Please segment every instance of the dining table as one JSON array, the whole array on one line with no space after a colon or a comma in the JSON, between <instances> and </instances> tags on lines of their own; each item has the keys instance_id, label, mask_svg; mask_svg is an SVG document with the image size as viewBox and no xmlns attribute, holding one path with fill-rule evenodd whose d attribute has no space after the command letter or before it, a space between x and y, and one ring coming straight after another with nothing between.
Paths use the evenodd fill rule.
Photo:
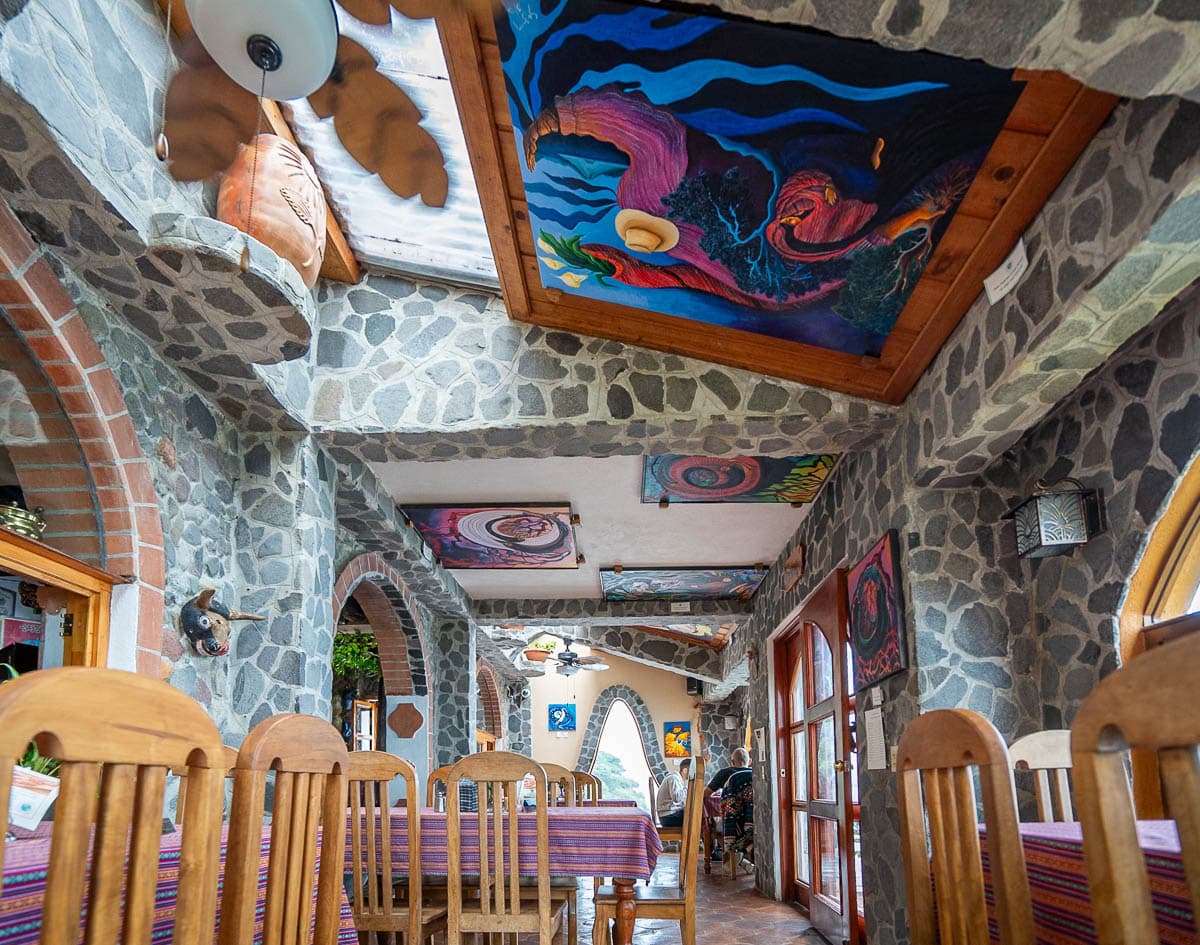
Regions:
<instances>
[{"instance_id":1,"label":"dining table","mask_svg":"<svg viewBox=\"0 0 1200 945\"><path fill-rule=\"evenodd\" d=\"M1031 895L1036 941L1041 945L1091 945L1098 940L1089 892L1081 826L1078 822L1038 822L1019 824ZM1160 942L1169 945L1194 945L1199 940L1182 862L1181 848L1175 822L1168 820L1138 821L1137 833L1147 865ZM994 908L987 854L986 827L980 827L991 939L998 942L998 933L992 912Z\"/></svg>"},{"instance_id":2,"label":"dining table","mask_svg":"<svg viewBox=\"0 0 1200 945\"><path fill-rule=\"evenodd\" d=\"M649 880L663 847L649 814L635 806L603 806L593 807L547 807L549 873L554 877L612 877L618 903L613 945L631 945L635 913L634 886L637 880ZM421 875L444 878L449 872L447 814L427 807L421 810ZM537 875L537 815L532 811L518 814L518 871L523 875ZM390 809L391 866L393 874L408 874L407 809L400 807ZM462 861L464 870L479 862L479 824L476 812L464 812L460 819ZM346 851L348 870L355 847L348 821ZM387 846L377 834L377 859Z\"/></svg>"},{"instance_id":3,"label":"dining table","mask_svg":"<svg viewBox=\"0 0 1200 945\"><path fill-rule=\"evenodd\" d=\"M50 824L44 824L30 836L6 842L0 894L0 941L6 945L34 945L40 940L41 922L51 845ZM174 918L178 881L182 833L173 828L163 833L160 842L158 876L152 937L156 941L170 941ZM258 876L259 886L254 943L261 942L269 852L270 827L264 830L260 851ZM357 945L358 939L349 903L343 889L339 922L338 945ZM222 832L219 875L224 876L227 840L227 826ZM217 922L214 926L214 943L220 916L220 899L218 895Z\"/></svg>"}]
</instances>

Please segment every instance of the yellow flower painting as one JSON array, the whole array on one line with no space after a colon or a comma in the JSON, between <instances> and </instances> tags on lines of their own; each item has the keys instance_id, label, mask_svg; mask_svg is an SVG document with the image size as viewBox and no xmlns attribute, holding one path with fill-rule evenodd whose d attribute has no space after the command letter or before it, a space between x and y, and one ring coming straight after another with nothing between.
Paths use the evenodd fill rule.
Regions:
<instances>
[{"instance_id":1,"label":"yellow flower painting","mask_svg":"<svg viewBox=\"0 0 1200 945\"><path fill-rule=\"evenodd\" d=\"M686 721L668 722L664 724L664 754L666 758L682 758L691 756L691 723Z\"/></svg>"}]
</instances>

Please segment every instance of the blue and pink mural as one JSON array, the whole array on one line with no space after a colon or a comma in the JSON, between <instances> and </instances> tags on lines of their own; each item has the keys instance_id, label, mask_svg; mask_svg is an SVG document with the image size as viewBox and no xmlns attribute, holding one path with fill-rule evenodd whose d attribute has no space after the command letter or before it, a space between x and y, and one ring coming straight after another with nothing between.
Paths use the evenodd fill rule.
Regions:
<instances>
[{"instance_id":1,"label":"blue and pink mural","mask_svg":"<svg viewBox=\"0 0 1200 945\"><path fill-rule=\"evenodd\" d=\"M901 52L805 30L607 0L508 0L496 24L543 285L582 296L855 354L877 355L1022 89L1007 73L982 64L915 52Z\"/></svg>"}]
</instances>

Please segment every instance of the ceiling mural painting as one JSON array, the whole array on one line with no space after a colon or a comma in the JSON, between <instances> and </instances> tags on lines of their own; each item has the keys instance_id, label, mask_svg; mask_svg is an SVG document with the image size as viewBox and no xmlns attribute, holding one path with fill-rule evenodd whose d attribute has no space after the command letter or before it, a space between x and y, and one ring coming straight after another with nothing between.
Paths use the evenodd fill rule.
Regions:
<instances>
[{"instance_id":1,"label":"ceiling mural painting","mask_svg":"<svg viewBox=\"0 0 1200 945\"><path fill-rule=\"evenodd\" d=\"M673 625L668 627L643 625L632 626L630 629L649 634L682 641L714 649L720 649L727 645L729 638L736 629L736 624L726 623L718 626L712 625Z\"/></svg>"},{"instance_id":2,"label":"ceiling mural painting","mask_svg":"<svg viewBox=\"0 0 1200 945\"><path fill-rule=\"evenodd\" d=\"M601 569L601 582L604 599L611 602L655 600L678 601L713 600L749 600L768 573L765 567L751 565L739 567L637 568Z\"/></svg>"},{"instance_id":3,"label":"ceiling mural painting","mask_svg":"<svg viewBox=\"0 0 1200 945\"><path fill-rule=\"evenodd\" d=\"M642 503L713 503L722 502L807 504L815 497L839 457L835 454L819 454L782 457L746 456L715 457L667 454L643 459Z\"/></svg>"},{"instance_id":4,"label":"ceiling mural painting","mask_svg":"<svg viewBox=\"0 0 1200 945\"><path fill-rule=\"evenodd\" d=\"M402 511L443 566L449 569L574 569L578 567L578 555L570 504L480 504L405 506Z\"/></svg>"},{"instance_id":5,"label":"ceiling mural painting","mask_svg":"<svg viewBox=\"0 0 1200 945\"><path fill-rule=\"evenodd\" d=\"M919 53L900 53L812 32L602 0L557 5L547 14L536 0L512 3L497 29L514 127L519 137L529 214L544 287L851 354L877 355L1023 87L1005 72L980 64Z\"/></svg>"}]
</instances>

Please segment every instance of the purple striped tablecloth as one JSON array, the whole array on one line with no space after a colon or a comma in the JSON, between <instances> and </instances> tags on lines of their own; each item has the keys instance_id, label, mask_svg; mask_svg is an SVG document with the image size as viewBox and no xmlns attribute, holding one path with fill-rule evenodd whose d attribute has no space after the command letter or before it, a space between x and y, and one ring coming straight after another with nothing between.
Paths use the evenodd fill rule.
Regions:
<instances>
[{"instance_id":1,"label":"purple striped tablecloth","mask_svg":"<svg viewBox=\"0 0 1200 945\"><path fill-rule=\"evenodd\" d=\"M1020 828L1030 886L1036 934L1039 945L1089 945L1098 942L1090 899L1080 823L1022 823ZM1198 939L1184 872L1177 830L1174 821L1140 821L1137 826L1140 843L1146 858L1160 942L1174 945L1195 944ZM989 912L994 909L986 853L986 832L981 828L984 840L984 876L987 883ZM990 923L993 941L999 940L994 920Z\"/></svg>"},{"instance_id":2,"label":"purple striped tablecloth","mask_svg":"<svg viewBox=\"0 0 1200 945\"><path fill-rule=\"evenodd\" d=\"M565 807L547 809L550 873L557 876L595 876L650 879L663 846L650 817L638 807ZM448 872L447 827L446 815L425 807L421 812L422 873L431 876L445 876ZM535 874L537 867L536 840L536 813L519 814L520 873ZM405 810L393 808L391 814L392 869L401 874L408 872L407 815ZM479 849L478 819L475 813L463 813L461 821L463 869L478 863ZM347 844L347 866L351 863L352 844L348 825Z\"/></svg>"},{"instance_id":3,"label":"purple striped tablecloth","mask_svg":"<svg viewBox=\"0 0 1200 945\"><path fill-rule=\"evenodd\" d=\"M45 890L50 848L50 838L39 836L32 839L14 840L6 844L0 899L0 941L6 945L36 945L40 935L40 916ZM171 938L177 891L181 835L178 831L162 835L160 846L159 875L156 897L155 918L152 936L154 942L169 942ZM259 899L256 913L255 942L261 941L269 849L269 833L265 831L261 850L259 874ZM343 891L338 942L342 945L357 945L358 940L348 902ZM221 873L223 877L226 849L226 830L222 830Z\"/></svg>"}]
</instances>

